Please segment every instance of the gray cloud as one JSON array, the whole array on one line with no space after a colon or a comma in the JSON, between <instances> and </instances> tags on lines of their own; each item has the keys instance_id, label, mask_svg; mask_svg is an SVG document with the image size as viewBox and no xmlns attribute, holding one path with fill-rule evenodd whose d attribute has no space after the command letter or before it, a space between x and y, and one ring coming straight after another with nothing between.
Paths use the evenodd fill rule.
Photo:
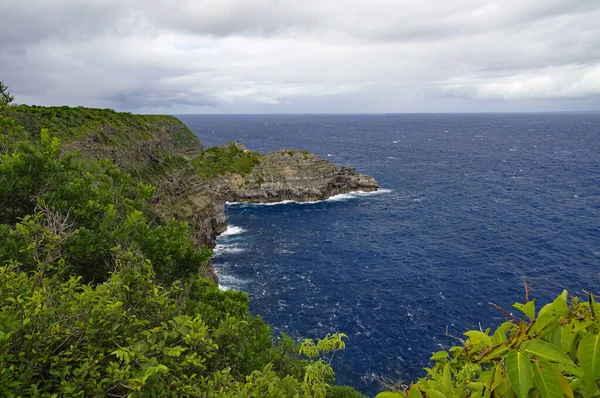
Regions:
<instances>
[{"instance_id":1,"label":"gray cloud","mask_svg":"<svg viewBox=\"0 0 600 398\"><path fill-rule=\"evenodd\" d=\"M501 110L597 109L600 92L600 0L546 0L542 2L459 0L454 1L382 0L300 0L120 0L5 0L0 3L0 78L10 85L19 102L116 107L123 110L159 112L363 112L446 111Z\"/></svg>"}]
</instances>

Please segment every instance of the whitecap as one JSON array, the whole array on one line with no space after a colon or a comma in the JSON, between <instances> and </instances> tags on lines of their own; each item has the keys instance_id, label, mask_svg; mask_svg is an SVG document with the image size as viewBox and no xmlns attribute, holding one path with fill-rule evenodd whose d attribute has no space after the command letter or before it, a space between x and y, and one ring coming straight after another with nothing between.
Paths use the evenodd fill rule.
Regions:
<instances>
[{"instance_id":1,"label":"whitecap","mask_svg":"<svg viewBox=\"0 0 600 398\"><path fill-rule=\"evenodd\" d=\"M348 193L334 195L324 200L308 201L285 200L277 202L261 203L235 202L225 202L229 206L270 206L290 204L290 203L303 205L308 204L314 204L326 202L336 202L363 197L373 196L378 195L391 193L393 191L389 189L379 189L375 191L352 191Z\"/></svg>"},{"instance_id":2,"label":"whitecap","mask_svg":"<svg viewBox=\"0 0 600 398\"><path fill-rule=\"evenodd\" d=\"M230 225L228 225L226 231L220 234L220 237L224 237L236 235L246 232L246 230L241 227Z\"/></svg>"},{"instance_id":3,"label":"whitecap","mask_svg":"<svg viewBox=\"0 0 600 398\"><path fill-rule=\"evenodd\" d=\"M213 250L213 256L216 257L225 254L238 254L243 252L247 249L246 248L241 246L239 243L233 243L229 244L217 243L217 244Z\"/></svg>"},{"instance_id":4,"label":"whitecap","mask_svg":"<svg viewBox=\"0 0 600 398\"><path fill-rule=\"evenodd\" d=\"M243 290L243 289L247 283L247 281L236 277L232 275L224 274L220 274L217 270L216 272L219 283L218 282L218 286L220 290L225 291L231 290L238 291Z\"/></svg>"}]
</instances>

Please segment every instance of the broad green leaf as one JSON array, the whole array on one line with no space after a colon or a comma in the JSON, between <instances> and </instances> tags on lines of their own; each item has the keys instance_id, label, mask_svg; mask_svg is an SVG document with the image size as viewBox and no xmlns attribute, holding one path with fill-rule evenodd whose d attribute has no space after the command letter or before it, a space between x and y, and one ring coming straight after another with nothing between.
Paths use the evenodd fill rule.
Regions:
<instances>
[{"instance_id":1,"label":"broad green leaf","mask_svg":"<svg viewBox=\"0 0 600 398\"><path fill-rule=\"evenodd\" d=\"M585 389L584 390L583 397L586 398L590 398L594 396L597 396L598 391L599 391L598 387L596 383L587 381L584 385Z\"/></svg>"},{"instance_id":2,"label":"broad green leaf","mask_svg":"<svg viewBox=\"0 0 600 398\"><path fill-rule=\"evenodd\" d=\"M532 354L540 358L546 359L551 361L560 363L573 364L573 361L558 347L550 343L544 341L538 340L530 340L521 344L520 349L528 353Z\"/></svg>"},{"instance_id":3,"label":"broad green leaf","mask_svg":"<svg viewBox=\"0 0 600 398\"><path fill-rule=\"evenodd\" d=\"M559 364L559 368L562 374L575 376L579 378L584 378L585 374L581 368L574 364Z\"/></svg>"},{"instance_id":4,"label":"broad green leaf","mask_svg":"<svg viewBox=\"0 0 600 398\"><path fill-rule=\"evenodd\" d=\"M399 393L389 392L381 392L383 393L379 393L375 398L404 398L404 395ZM420 393L419 396L420 398Z\"/></svg>"},{"instance_id":5,"label":"broad green leaf","mask_svg":"<svg viewBox=\"0 0 600 398\"><path fill-rule=\"evenodd\" d=\"M542 316L547 313L553 313L560 316L564 316L568 313L568 309L567 302L568 294L567 290L563 290L563 292L551 303L544 306L539 312L538 318Z\"/></svg>"},{"instance_id":6,"label":"broad green leaf","mask_svg":"<svg viewBox=\"0 0 600 398\"><path fill-rule=\"evenodd\" d=\"M491 390L491 386L494 378L494 370L489 370L482 373L479 379L484 385L487 390Z\"/></svg>"},{"instance_id":7,"label":"broad green leaf","mask_svg":"<svg viewBox=\"0 0 600 398\"><path fill-rule=\"evenodd\" d=\"M600 378L600 335L589 334L584 336L579 344L577 355L580 365L587 377L588 377L595 381Z\"/></svg>"},{"instance_id":8,"label":"broad green leaf","mask_svg":"<svg viewBox=\"0 0 600 398\"><path fill-rule=\"evenodd\" d=\"M503 374L502 370L504 369L502 367L498 362L495 367L494 375L493 377L493 381L490 389L491 391L495 391L501 384L503 380Z\"/></svg>"},{"instance_id":9,"label":"broad green leaf","mask_svg":"<svg viewBox=\"0 0 600 398\"><path fill-rule=\"evenodd\" d=\"M573 324L571 323L566 324L561 330L561 346L562 350L566 353L570 353L573 347L574 341L577 335L573 333Z\"/></svg>"},{"instance_id":10,"label":"broad green leaf","mask_svg":"<svg viewBox=\"0 0 600 398\"><path fill-rule=\"evenodd\" d=\"M444 367L443 373L442 376L442 386L446 395L451 395L454 391L452 383L452 374L450 366L452 366L451 365L448 361Z\"/></svg>"},{"instance_id":11,"label":"broad green leaf","mask_svg":"<svg viewBox=\"0 0 600 398\"><path fill-rule=\"evenodd\" d=\"M418 388L413 386L410 390L409 397L410 398L422 398L422 394L421 393L418 389Z\"/></svg>"},{"instance_id":12,"label":"broad green leaf","mask_svg":"<svg viewBox=\"0 0 600 398\"><path fill-rule=\"evenodd\" d=\"M496 329L493 335L493 341L495 344L499 344L507 341L506 335L507 333L514 325L512 322L504 322Z\"/></svg>"},{"instance_id":13,"label":"broad green leaf","mask_svg":"<svg viewBox=\"0 0 600 398\"><path fill-rule=\"evenodd\" d=\"M506 359L507 373L513 390L518 398L527 398L528 393L533 384L533 369L529 357L525 354L521 352L512 350L507 356Z\"/></svg>"},{"instance_id":14,"label":"broad green leaf","mask_svg":"<svg viewBox=\"0 0 600 398\"><path fill-rule=\"evenodd\" d=\"M470 340L472 345L476 345L480 343L483 343L488 346L492 345L492 341L490 337L486 334L480 331L471 330L464 333Z\"/></svg>"},{"instance_id":15,"label":"broad green leaf","mask_svg":"<svg viewBox=\"0 0 600 398\"><path fill-rule=\"evenodd\" d=\"M425 391L427 397L438 398L446 398L445 394L437 390L433 389L429 389Z\"/></svg>"},{"instance_id":16,"label":"broad green leaf","mask_svg":"<svg viewBox=\"0 0 600 398\"><path fill-rule=\"evenodd\" d=\"M572 389L569 384L569 382L560 371L560 370L556 368L556 367L549 363L548 363L552 369L555 373L557 377L563 393L565 395L569 398L574 398L574 394Z\"/></svg>"},{"instance_id":17,"label":"broad green leaf","mask_svg":"<svg viewBox=\"0 0 600 398\"><path fill-rule=\"evenodd\" d=\"M543 314L539 314L534 326L533 329L536 333L542 332L546 327L550 326L557 327L558 325L556 321L558 316L552 313L547 312Z\"/></svg>"},{"instance_id":18,"label":"broad green leaf","mask_svg":"<svg viewBox=\"0 0 600 398\"><path fill-rule=\"evenodd\" d=\"M537 366L533 366L534 376L534 386L540 394L542 398L563 398L563 394L557 375L551 367L549 362L541 358Z\"/></svg>"},{"instance_id":19,"label":"broad green leaf","mask_svg":"<svg viewBox=\"0 0 600 398\"><path fill-rule=\"evenodd\" d=\"M512 305L515 308L523 312L529 319L533 320L535 317L535 303L534 305L535 300L531 300L525 304L520 303L516 303Z\"/></svg>"},{"instance_id":20,"label":"broad green leaf","mask_svg":"<svg viewBox=\"0 0 600 398\"><path fill-rule=\"evenodd\" d=\"M480 362L486 362L492 359L501 357L505 352L509 350L509 348L504 344L502 344L494 348L484 356L482 357Z\"/></svg>"},{"instance_id":21,"label":"broad green leaf","mask_svg":"<svg viewBox=\"0 0 600 398\"><path fill-rule=\"evenodd\" d=\"M481 391L485 388L485 384L481 382L470 382L472 383L468 383L468 387L472 389L477 391Z\"/></svg>"},{"instance_id":22,"label":"broad green leaf","mask_svg":"<svg viewBox=\"0 0 600 398\"><path fill-rule=\"evenodd\" d=\"M449 354L447 351L437 351L439 352L435 352L431 357L430 360L434 360L438 361L440 360L444 360L448 358Z\"/></svg>"}]
</instances>

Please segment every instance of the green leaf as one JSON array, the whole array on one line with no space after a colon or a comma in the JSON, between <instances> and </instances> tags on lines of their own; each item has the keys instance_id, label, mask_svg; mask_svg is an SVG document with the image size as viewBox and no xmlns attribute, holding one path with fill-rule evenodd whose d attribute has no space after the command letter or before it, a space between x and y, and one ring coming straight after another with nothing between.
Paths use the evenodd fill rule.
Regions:
<instances>
[{"instance_id":1,"label":"green leaf","mask_svg":"<svg viewBox=\"0 0 600 398\"><path fill-rule=\"evenodd\" d=\"M507 338L506 337L506 333L515 325L511 322L504 322L496 329L493 335L493 343L498 344L506 342Z\"/></svg>"},{"instance_id":2,"label":"green leaf","mask_svg":"<svg viewBox=\"0 0 600 398\"><path fill-rule=\"evenodd\" d=\"M452 374L450 366L452 366L451 365L448 361L444 367L443 373L442 376L442 386L446 395L451 395L454 391L452 383Z\"/></svg>"},{"instance_id":3,"label":"green leaf","mask_svg":"<svg viewBox=\"0 0 600 398\"><path fill-rule=\"evenodd\" d=\"M534 383L535 387L540 394L542 398L563 398L563 394L558 377L548 362L542 359L539 362L538 366L533 367L534 375Z\"/></svg>"},{"instance_id":4,"label":"green leaf","mask_svg":"<svg viewBox=\"0 0 600 398\"><path fill-rule=\"evenodd\" d=\"M422 394L421 393L417 387L413 386L414 387L411 387L409 394L409 398L422 398Z\"/></svg>"},{"instance_id":5,"label":"green leaf","mask_svg":"<svg viewBox=\"0 0 600 398\"><path fill-rule=\"evenodd\" d=\"M561 371L551 364L550 365L552 369L555 373L556 374L563 393L565 395L569 398L574 398L574 394L569 382L565 377L561 372L559 372Z\"/></svg>"},{"instance_id":6,"label":"green leaf","mask_svg":"<svg viewBox=\"0 0 600 398\"><path fill-rule=\"evenodd\" d=\"M438 398L446 398L445 394L437 390L433 389L430 389L425 391L427 397Z\"/></svg>"},{"instance_id":7,"label":"green leaf","mask_svg":"<svg viewBox=\"0 0 600 398\"><path fill-rule=\"evenodd\" d=\"M520 303L516 303L512 305L515 308L523 312L528 318L533 320L535 317L535 303L534 305L535 300L531 300L525 304Z\"/></svg>"},{"instance_id":8,"label":"green leaf","mask_svg":"<svg viewBox=\"0 0 600 398\"><path fill-rule=\"evenodd\" d=\"M464 333L471 341L471 345L476 345L480 343L483 343L488 346L492 345L492 339L486 334L480 331L471 330Z\"/></svg>"},{"instance_id":9,"label":"green leaf","mask_svg":"<svg viewBox=\"0 0 600 398\"><path fill-rule=\"evenodd\" d=\"M573 324L571 323L566 324L561 330L561 346L562 350L566 353L570 353L573 347L574 341L577 335L573 331Z\"/></svg>"},{"instance_id":10,"label":"green leaf","mask_svg":"<svg viewBox=\"0 0 600 398\"><path fill-rule=\"evenodd\" d=\"M498 362L495 367L493 379L493 382L490 389L491 391L495 391L501 384L504 379L503 378L503 374L502 370L504 369L502 367Z\"/></svg>"},{"instance_id":11,"label":"green leaf","mask_svg":"<svg viewBox=\"0 0 600 398\"><path fill-rule=\"evenodd\" d=\"M446 351L437 351L439 352L435 352L431 357L430 360L437 360L435 361L443 360L447 359L447 358L449 355L450 354Z\"/></svg>"},{"instance_id":12,"label":"green leaf","mask_svg":"<svg viewBox=\"0 0 600 398\"><path fill-rule=\"evenodd\" d=\"M383 393L379 393L375 398L404 398L404 395L398 394L400 393L388 392L381 392ZM420 397L420 394L419 395Z\"/></svg>"},{"instance_id":13,"label":"green leaf","mask_svg":"<svg viewBox=\"0 0 600 398\"><path fill-rule=\"evenodd\" d=\"M529 357L524 353L517 351L510 351L506 359L507 372L512 388L516 395L520 398L526 398L533 384L533 369Z\"/></svg>"},{"instance_id":14,"label":"green leaf","mask_svg":"<svg viewBox=\"0 0 600 398\"><path fill-rule=\"evenodd\" d=\"M580 365L587 377L588 377L595 381L600 378L600 335L589 334L584 336L579 344L577 355Z\"/></svg>"},{"instance_id":15,"label":"green leaf","mask_svg":"<svg viewBox=\"0 0 600 398\"><path fill-rule=\"evenodd\" d=\"M555 362L569 364L573 364L573 361L558 347L550 343L544 341L538 340L530 340L521 344L521 350L534 355L540 358L546 359Z\"/></svg>"},{"instance_id":16,"label":"green leaf","mask_svg":"<svg viewBox=\"0 0 600 398\"><path fill-rule=\"evenodd\" d=\"M482 357L480 362L486 362L492 359L502 357L502 356L505 352L509 350L509 349L505 344L501 344L494 348Z\"/></svg>"}]
</instances>

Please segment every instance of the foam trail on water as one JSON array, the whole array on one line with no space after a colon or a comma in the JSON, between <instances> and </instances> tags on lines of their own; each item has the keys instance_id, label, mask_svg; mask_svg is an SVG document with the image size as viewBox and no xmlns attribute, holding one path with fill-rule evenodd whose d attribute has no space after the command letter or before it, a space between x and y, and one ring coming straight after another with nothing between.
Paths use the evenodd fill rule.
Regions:
<instances>
[{"instance_id":1,"label":"foam trail on water","mask_svg":"<svg viewBox=\"0 0 600 398\"><path fill-rule=\"evenodd\" d=\"M236 254L244 252L246 250L243 246L242 248L239 243L227 244L217 243L217 244L213 250L213 256L216 257L225 254Z\"/></svg>"},{"instance_id":2,"label":"foam trail on water","mask_svg":"<svg viewBox=\"0 0 600 398\"><path fill-rule=\"evenodd\" d=\"M231 274L230 267L231 269L231 264L227 262L220 264L214 264L214 268L218 279L218 287L222 290L233 290L237 291L244 290L245 286L247 285L248 281L244 279L238 278Z\"/></svg>"},{"instance_id":3,"label":"foam trail on water","mask_svg":"<svg viewBox=\"0 0 600 398\"><path fill-rule=\"evenodd\" d=\"M326 202L336 202L359 198L384 194L390 193L393 191L389 189L379 189L375 191L353 191L348 193L335 195L323 200L311 201L307 201L285 200L277 202L263 203L232 202L226 202L227 205L240 206L270 206L290 204L316 204Z\"/></svg>"}]
</instances>

